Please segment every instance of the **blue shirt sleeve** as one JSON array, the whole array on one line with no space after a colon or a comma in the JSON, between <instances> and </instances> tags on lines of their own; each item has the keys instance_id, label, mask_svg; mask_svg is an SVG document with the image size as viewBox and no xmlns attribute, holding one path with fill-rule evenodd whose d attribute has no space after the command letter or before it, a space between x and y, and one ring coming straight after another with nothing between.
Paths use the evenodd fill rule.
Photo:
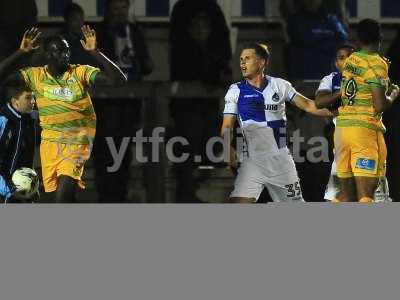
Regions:
<instances>
[{"instance_id":1,"label":"blue shirt sleeve","mask_svg":"<svg viewBox=\"0 0 400 300\"><path fill-rule=\"evenodd\" d=\"M10 198L12 195L12 190L6 179L0 174L0 198L2 198L6 200ZM0 151L4 151L4 141L3 137L7 122L7 118L3 116L0 116Z\"/></svg>"},{"instance_id":2,"label":"blue shirt sleeve","mask_svg":"<svg viewBox=\"0 0 400 300\"><path fill-rule=\"evenodd\" d=\"M5 198L3 199L8 200L12 195L12 190L5 179L4 178L4 177L0 175L0 197Z\"/></svg>"}]
</instances>

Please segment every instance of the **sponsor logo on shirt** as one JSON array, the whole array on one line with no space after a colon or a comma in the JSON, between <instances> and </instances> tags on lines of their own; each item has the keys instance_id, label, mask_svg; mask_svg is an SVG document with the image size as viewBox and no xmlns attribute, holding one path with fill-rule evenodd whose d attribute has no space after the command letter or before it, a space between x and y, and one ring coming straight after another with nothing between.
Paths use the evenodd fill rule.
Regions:
<instances>
[{"instance_id":1,"label":"sponsor logo on shirt","mask_svg":"<svg viewBox=\"0 0 400 300\"><path fill-rule=\"evenodd\" d=\"M67 100L71 100L73 97L73 92L67 87L63 87L65 88L54 88L52 91L53 94L59 97L63 98Z\"/></svg>"},{"instance_id":2,"label":"sponsor logo on shirt","mask_svg":"<svg viewBox=\"0 0 400 300\"><path fill-rule=\"evenodd\" d=\"M278 109L278 105L274 104L267 104L265 108L266 110L273 111L277 111Z\"/></svg>"},{"instance_id":3,"label":"sponsor logo on shirt","mask_svg":"<svg viewBox=\"0 0 400 300\"><path fill-rule=\"evenodd\" d=\"M253 98L258 97L260 96L256 94L252 94L250 95L244 95L244 98Z\"/></svg>"}]
</instances>

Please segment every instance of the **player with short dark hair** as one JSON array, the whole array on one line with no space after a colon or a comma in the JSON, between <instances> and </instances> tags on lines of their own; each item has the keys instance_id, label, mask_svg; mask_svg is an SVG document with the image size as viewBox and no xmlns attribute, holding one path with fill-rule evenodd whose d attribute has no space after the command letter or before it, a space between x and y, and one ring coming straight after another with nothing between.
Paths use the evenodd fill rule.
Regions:
<instances>
[{"instance_id":1,"label":"player with short dark hair","mask_svg":"<svg viewBox=\"0 0 400 300\"><path fill-rule=\"evenodd\" d=\"M380 43L382 42L383 37L380 24L375 20L371 19L365 19L360 21L357 27L357 37L362 46L369 46L374 45L380 47Z\"/></svg>"},{"instance_id":2,"label":"player with short dark hair","mask_svg":"<svg viewBox=\"0 0 400 300\"><path fill-rule=\"evenodd\" d=\"M321 116L333 116L327 109L317 109L314 102L297 92L289 82L280 78L276 78L265 74L268 64L270 55L268 47L262 44L251 44L244 47L240 56L240 65L243 77L243 81L231 85L225 97L225 105L223 122L220 135L231 134L237 119L241 127L245 143L243 154L244 158L239 167L234 190L230 196L230 201L238 203L249 203L256 202L264 188L267 188L273 201L303 201L299 180L293 159L286 145L286 123L285 102L292 103L304 111ZM236 167L237 163L236 153L232 152L230 166Z\"/></svg>"},{"instance_id":3,"label":"player with short dark hair","mask_svg":"<svg viewBox=\"0 0 400 300\"><path fill-rule=\"evenodd\" d=\"M379 55L382 38L380 25L377 21L370 19L364 19L358 24L357 33L361 49L355 52L347 59L343 68L343 78L341 88L342 105L339 109L336 126L335 137L335 159L337 163L337 174L340 180L342 194L340 200L345 202L354 201L368 203L374 201L374 194L378 186L379 178L385 176L386 147L383 134L385 130L382 120L382 114L399 95L399 86L391 85L388 74L388 61Z\"/></svg>"},{"instance_id":4,"label":"player with short dark hair","mask_svg":"<svg viewBox=\"0 0 400 300\"><path fill-rule=\"evenodd\" d=\"M355 46L346 44L339 47L338 46L335 63L336 71L324 77L321 81L319 87L316 92L316 105L321 108L324 107L337 111L341 104L341 90L342 72L345 61L355 50ZM325 196L325 200L335 202L341 202L337 197L341 197L339 180L337 176L336 161L333 161L331 169L331 175L326 188ZM373 199L377 202L389 201L389 196L388 191L389 191L386 177L381 177L379 183ZM336 124L336 119L333 119L333 123Z\"/></svg>"},{"instance_id":5,"label":"player with short dark hair","mask_svg":"<svg viewBox=\"0 0 400 300\"><path fill-rule=\"evenodd\" d=\"M254 50L255 54L266 61L268 61L268 60L270 56L270 52L269 48L266 44L262 44L254 42L250 42L243 45L242 49L250 49Z\"/></svg>"},{"instance_id":6,"label":"player with short dark hair","mask_svg":"<svg viewBox=\"0 0 400 300\"><path fill-rule=\"evenodd\" d=\"M0 110L0 202L12 202L17 201L17 197L15 188L11 180L12 175L15 170L24 167L33 168L33 164L35 145L35 120L30 116L35 104L35 100L31 89L22 83L18 85L7 88L7 102Z\"/></svg>"},{"instance_id":7,"label":"player with short dark hair","mask_svg":"<svg viewBox=\"0 0 400 300\"><path fill-rule=\"evenodd\" d=\"M20 70L9 77L7 81L23 80L32 90L36 97L42 130L40 151L41 155L43 184L46 193L55 192L56 202L74 202L77 187L84 187L82 176L85 162L89 159L91 145L95 135L96 125L96 117L88 90L90 86L99 84L120 85L126 83L126 78L120 69L101 52L97 48L96 32L88 26L82 26L82 32L84 37L81 43L84 49L102 66L102 70L88 65L70 65L70 50L67 41L60 36L53 36L46 39L44 45L47 65L40 67L31 67ZM0 78L10 72L15 62L20 58L36 49L36 42L40 33L36 27L25 32L19 49L9 57L0 63Z\"/></svg>"},{"instance_id":8,"label":"player with short dark hair","mask_svg":"<svg viewBox=\"0 0 400 300\"><path fill-rule=\"evenodd\" d=\"M323 78L322 79L316 93L315 103L318 108L327 108L337 114L337 110L341 104L341 92L342 70L346 59L355 51L355 47L350 45L345 44L338 47L335 60L335 71ZM340 190L340 186L336 171L336 162L333 160L331 167L331 171L324 197L326 201L338 202L336 197L339 196ZM329 140L331 145L333 144L332 140L333 132L329 136ZM336 123L336 119L334 118L330 128L334 128L334 124Z\"/></svg>"}]
</instances>

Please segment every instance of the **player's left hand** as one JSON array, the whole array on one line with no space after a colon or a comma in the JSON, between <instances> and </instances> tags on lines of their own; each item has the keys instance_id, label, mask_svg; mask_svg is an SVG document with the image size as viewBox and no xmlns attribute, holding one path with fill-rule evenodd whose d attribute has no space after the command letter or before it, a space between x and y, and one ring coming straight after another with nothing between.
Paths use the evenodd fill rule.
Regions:
<instances>
[{"instance_id":1,"label":"player's left hand","mask_svg":"<svg viewBox=\"0 0 400 300\"><path fill-rule=\"evenodd\" d=\"M97 49L97 43L96 34L95 30L91 29L90 26L86 25L83 25L81 29L84 36L84 40L81 40L81 43L83 47L86 51L90 51L90 52L98 50Z\"/></svg>"}]
</instances>

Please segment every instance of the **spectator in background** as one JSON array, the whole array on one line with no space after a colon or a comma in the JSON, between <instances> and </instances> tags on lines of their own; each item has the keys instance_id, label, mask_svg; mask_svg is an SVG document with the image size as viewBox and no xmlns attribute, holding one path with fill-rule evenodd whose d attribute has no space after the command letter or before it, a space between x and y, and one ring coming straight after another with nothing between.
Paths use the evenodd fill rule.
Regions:
<instances>
[{"instance_id":1,"label":"spectator in background","mask_svg":"<svg viewBox=\"0 0 400 300\"><path fill-rule=\"evenodd\" d=\"M129 99L117 98L107 102L103 100L95 101L95 107L98 119L98 127L94 147L95 179L100 202L127 202L129 173L132 156L131 148L128 147L120 168L116 172L110 173L106 169L114 163L105 138L111 136L118 150L124 136L130 137L135 135L136 128L139 124L141 113L141 102L137 99ZM153 63L149 55L148 48L141 29L137 22L130 22L129 17L130 0L107 0L105 18L97 30L99 38L99 48L119 66L127 76L129 81L138 81L153 71Z\"/></svg>"},{"instance_id":2,"label":"spectator in background","mask_svg":"<svg viewBox=\"0 0 400 300\"><path fill-rule=\"evenodd\" d=\"M348 28L348 15L346 7L346 0L324 0L323 4L327 12L327 13L336 15L341 22ZM287 20L289 16L294 15L297 11L301 10L302 5L302 1L288 0L280 0L280 9L282 17Z\"/></svg>"},{"instance_id":3,"label":"spectator in background","mask_svg":"<svg viewBox=\"0 0 400 300\"><path fill-rule=\"evenodd\" d=\"M30 28L37 23L37 8L35 0L1 0L0 3L0 61L7 57L19 47L20 38L24 33L27 28Z\"/></svg>"},{"instance_id":4,"label":"spectator in background","mask_svg":"<svg viewBox=\"0 0 400 300\"><path fill-rule=\"evenodd\" d=\"M84 24L85 18L85 14L83 8L78 4L72 2L66 6L63 12L63 17L65 22L63 30L60 33L61 37L62 35L68 43L70 48L70 60L71 64L86 64L94 66L97 66L97 64L91 57L88 52L83 49L81 42L83 38L82 30L81 29Z\"/></svg>"},{"instance_id":5,"label":"spectator in background","mask_svg":"<svg viewBox=\"0 0 400 300\"><path fill-rule=\"evenodd\" d=\"M392 105L383 115L383 120L386 128L385 139L387 147L387 176L390 195L393 201L400 202L400 186L398 183L400 176L400 121L399 117L400 113L400 101L394 101ZM387 57L391 62L389 69L389 76L392 83L399 84L400 80L400 27L398 27L397 35L390 46L387 53Z\"/></svg>"},{"instance_id":6,"label":"spectator in background","mask_svg":"<svg viewBox=\"0 0 400 300\"><path fill-rule=\"evenodd\" d=\"M346 8L346 0L325 0L323 3L326 9L327 13L331 14L336 15L340 22L347 28L345 29L349 29L349 21L348 19L349 15Z\"/></svg>"},{"instance_id":7,"label":"spectator in background","mask_svg":"<svg viewBox=\"0 0 400 300\"><path fill-rule=\"evenodd\" d=\"M130 22L129 17L130 0L107 0L106 7L105 18L98 31L101 37L100 49L104 49L105 53L115 60L121 68L126 74L129 80L140 80L143 76L148 75L153 71L153 62L149 55L147 46L141 28L137 22Z\"/></svg>"},{"instance_id":8,"label":"spectator in background","mask_svg":"<svg viewBox=\"0 0 400 300\"><path fill-rule=\"evenodd\" d=\"M289 37L290 43L288 47L288 73L290 79L318 79L324 74L329 74L332 70L336 50L339 45L344 43L348 36L348 34L343 24L336 15L328 13L321 0L303 0L295 6L294 13L282 14L286 17L287 29L287 33Z\"/></svg>"},{"instance_id":9,"label":"spectator in background","mask_svg":"<svg viewBox=\"0 0 400 300\"><path fill-rule=\"evenodd\" d=\"M229 82L232 74L230 64L232 56L229 32L223 12L215 0L194 1L188 0L180 0L174 5L170 21L170 67L171 81L195 81L203 83L216 85ZM219 99L200 98L192 99L171 99L171 113L175 123L176 135L185 137L190 144L185 148L176 149L180 152L189 153L190 157L186 162L175 165L177 180L177 187L176 202L201 202L195 194L195 181L193 173L193 155L205 153L205 144L209 137L218 136L219 124L215 120L221 120L219 109Z\"/></svg>"},{"instance_id":10,"label":"spectator in background","mask_svg":"<svg viewBox=\"0 0 400 300\"><path fill-rule=\"evenodd\" d=\"M14 52L19 46L20 42L20 38L24 33L27 28L30 28L36 24L37 20L37 8L35 0L1 0L0 3L0 62ZM21 67L26 66L31 61L31 57L26 57L18 62L18 66ZM6 97L6 90L1 85L0 90L0 98L3 99Z\"/></svg>"}]
</instances>

